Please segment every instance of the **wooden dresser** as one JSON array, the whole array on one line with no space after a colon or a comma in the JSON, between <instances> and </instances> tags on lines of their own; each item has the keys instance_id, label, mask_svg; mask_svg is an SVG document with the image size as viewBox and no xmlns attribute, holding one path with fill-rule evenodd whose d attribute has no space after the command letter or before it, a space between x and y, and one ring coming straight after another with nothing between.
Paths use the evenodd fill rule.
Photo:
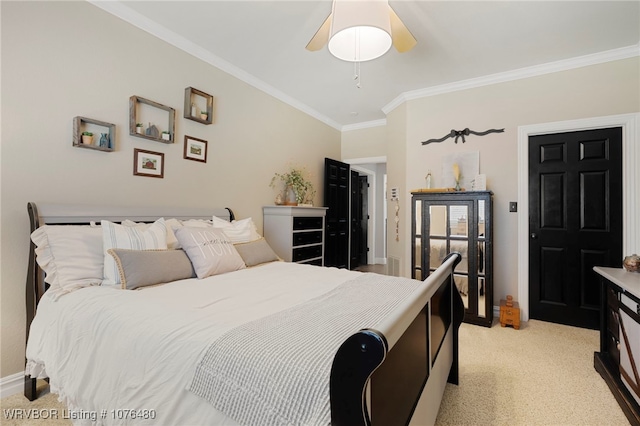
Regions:
<instances>
[{"instance_id":1,"label":"wooden dresser","mask_svg":"<svg viewBox=\"0 0 640 426\"><path fill-rule=\"evenodd\" d=\"M594 356L594 366L606 382L631 424L640 426L640 273L629 272L621 268L595 267L594 271L602 276L601 295L600 326L600 352L596 352Z\"/></svg>"}]
</instances>

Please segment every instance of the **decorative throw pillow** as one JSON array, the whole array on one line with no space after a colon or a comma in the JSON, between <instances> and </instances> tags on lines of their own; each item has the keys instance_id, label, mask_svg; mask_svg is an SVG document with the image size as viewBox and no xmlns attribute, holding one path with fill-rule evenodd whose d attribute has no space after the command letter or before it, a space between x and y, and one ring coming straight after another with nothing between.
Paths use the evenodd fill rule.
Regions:
<instances>
[{"instance_id":1,"label":"decorative throw pillow","mask_svg":"<svg viewBox=\"0 0 640 426\"><path fill-rule=\"evenodd\" d=\"M196 277L192 264L184 251L172 249L168 250L140 250L118 249L110 249L106 252L112 256L118 268L122 289L134 289L146 286L170 282L183 279Z\"/></svg>"},{"instance_id":2,"label":"decorative throw pillow","mask_svg":"<svg viewBox=\"0 0 640 426\"><path fill-rule=\"evenodd\" d=\"M220 218L213 216L212 220L214 228L222 229L224 232L234 244L240 243L244 243L256 240L262 237L257 232L256 226L253 222L252 218L247 218L230 222Z\"/></svg>"},{"instance_id":3,"label":"decorative throw pillow","mask_svg":"<svg viewBox=\"0 0 640 426\"><path fill-rule=\"evenodd\" d=\"M209 228L212 226L212 222L208 220L196 219L190 219L188 220L183 220L182 223L183 226L192 227L205 228Z\"/></svg>"},{"instance_id":4,"label":"decorative throw pillow","mask_svg":"<svg viewBox=\"0 0 640 426\"><path fill-rule=\"evenodd\" d=\"M174 218L165 219L165 223L167 230L167 234L166 241L168 249L177 249L181 248L175 236L174 230L182 226L179 220ZM136 222L126 219L120 223L124 226L136 226L146 230L151 224L140 222Z\"/></svg>"},{"instance_id":5,"label":"decorative throw pillow","mask_svg":"<svg viewBox=\"0 0 640 426\"><path fill-rule=\"evenodd\" d=\"M104 264L104 277L102 285L120 285L120 275L116 264L112 256L107 253L108 249L119 248L138 250L148 250L167 249L166 237L167 233L166 226L163 218L162 217L145 229L138 227L130 227L121 225L105 220L101 221L103 236Z\"/></svg>"},{"instance_id":6,"label":"decorative throw pillow","mask_svg":"<svg viewBox=\"0 0 640 426\"><path fill-rule=\"evenodd\" d=\"M260 239L246 243L235 244L234 246L248 267L279 260L280 259L264 238L260 238Z\"/></svg>"},{"instance_id":7,"label":"decorative throw pillow","mask_svg":"<svg viewBox=\"0 0 640 426\"><path fill-rule=\"evenodd\" d=\"M102 235L102 229L98 227L71 225L42 225L31 234L31 239L36 246L35 250L37 263L46 274L45 281L51 285L49 292L56 297L82 287L101 284L103 277L104 259Z\"/></svg>"},{"instance_id":8,"label":"decorative throw pillow","mask_svg":"<svg viewBox=\"0 0 640 426\"><path fill-rule=\"evenodd\" d=\"M195 270L197 277L201 279L209 276L237 270L245 268L245 264L235 248L227 236L222 231L212 228L193 228L185 226L176 230L176 237L187 254Z\"/></svg>"}]
</instances>

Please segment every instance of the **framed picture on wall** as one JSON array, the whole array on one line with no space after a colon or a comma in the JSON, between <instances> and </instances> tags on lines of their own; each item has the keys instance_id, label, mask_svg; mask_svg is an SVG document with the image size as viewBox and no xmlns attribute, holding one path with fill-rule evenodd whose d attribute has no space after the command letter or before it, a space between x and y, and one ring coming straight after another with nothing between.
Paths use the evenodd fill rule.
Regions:
<instances>
[{"instance_id":1,"label":"framed picture on wall","mask_svg":"<svg viewBox=\"0 0 640 426\"><path fill-rule=\"evenodd\" d=\"M183 158L187 159L206 163L207 159L207 141L190 136L185 135L184 140L184 151Z\"/></svg>"},{"instance_id":2,"label":"framed picture on wall","mask_svg":"<svg viewBox=\"0 0 640 426\"><path fill-rule=\"evenodd\" d=\"M160 178L164 178L164 153L149 151L135 148L134 151L134 175Z\"/></svg>"}]
</instances>

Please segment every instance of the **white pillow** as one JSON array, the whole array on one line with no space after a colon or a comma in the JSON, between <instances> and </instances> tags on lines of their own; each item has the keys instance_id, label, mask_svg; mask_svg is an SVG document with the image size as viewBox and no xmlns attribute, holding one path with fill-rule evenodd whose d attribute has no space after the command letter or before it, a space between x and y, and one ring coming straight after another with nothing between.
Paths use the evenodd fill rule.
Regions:
<instances>
[{"instance_id":1,"label":"white pillow","mask_svg":"<svg viewBox=\"0 0 640 426\"><path fill-rule=\"evenodd\" d=\"M175 235L174 230L182 226L179 220L174 218L165 219L165 223L167 230L167 234L166 241L168 249L177 249L181 248ZM151 224L140 222L136 222L126 219L120 223L124 226L136 226L146 230Z\"/></svg>"},{"instance_id":2,"label":"white pillow","mask_svg":"<svg viewBox=\"0 0 640 426\"><path fill-rule=\"evenodd\" d=\"M207 220L199 219L188 219L190 220L186 220L182 221L182 225L185 226L189 227L208 228L212 226L212 222Z\"/></svg>"},{"instance_id":3,"label":"white pillow","mask_svg":"<svg viewBox=\"0 0 640 426\"><path fill-rule=\"evenodd\" d=\"M215 216L212 219L214 228L221 229L230 239L234 244L254 241L259 239L262 237L258 233L255 225L251 218L247 218L230 222Z\"/></svg>"},{"instance_id":4,"label":"white pillow","mask_svg":"<svg viewBox=\"0 0 640 426\"><path fill-rule=\"evenodd\" d=\"M138 250L146 250L167 249L167 228L164 219L160 218L145 229L141 227L133 227L120 225L106 220L101 221L103 236L103 244L104 272L102 285L121 285L120 277L118 268L112 256L107 253L108 249L116 248Z\"/></svg>"},{"instance_id":5,"label":"white pillow","mask_svg":"<svg viewBox=\"0 0 640 426\"><path fill-rule=\"evenodd\" d=\"M37 263L46 274L45 281L52 286L47 290L56 298L61 295L83 287L101 284L103 277L103 265L104 259L102 235L102 229L98 227L70 225L69 226L43 225L34 231L31 235L31 239L36 246L35 250Z\"/></svg>"},{"instance_id":6,"label":"white pillow","mask_svg":"<svg viewBox=\"0 0 640 426\"><path fill-rule=\"evenodd\" d=\"M189 227L185 226L176 230L176 236L189 258L199 279L205 278L209 276L237 270L245 268L245 263L225 233L217 229L211 228L206 229Z\"/></svg>"}]
</instances>

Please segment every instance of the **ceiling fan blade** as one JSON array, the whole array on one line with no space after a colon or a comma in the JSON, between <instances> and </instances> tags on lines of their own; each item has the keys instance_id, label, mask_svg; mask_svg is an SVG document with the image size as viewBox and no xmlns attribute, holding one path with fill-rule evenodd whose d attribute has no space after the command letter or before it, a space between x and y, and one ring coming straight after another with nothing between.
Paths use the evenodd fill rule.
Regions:
<instances>
[{"instance_id":1,"label":"ceiling fan blade","mask_svg":"<svg viewBox=\"0 0 640 426\"><path fill-rule=\"evenodd\" d=\"M389 5L392 37L393 46L395 47L398 52L403 53L409 51L418 43L411 33L402 22L393 9Z\"/></svg>"},{"instance_id":2,"label":"ceiling fan blade","mask_svg":"<svg viewBox=\"0 0 640 426\"><path fill-rule=\"evenodd\" d=\"M330 13L329 15L314 35L305 48L310 51L316 51L321 49L328 42L331 24L331 20L332 14Z\"/></svg>"}]
</instances>

